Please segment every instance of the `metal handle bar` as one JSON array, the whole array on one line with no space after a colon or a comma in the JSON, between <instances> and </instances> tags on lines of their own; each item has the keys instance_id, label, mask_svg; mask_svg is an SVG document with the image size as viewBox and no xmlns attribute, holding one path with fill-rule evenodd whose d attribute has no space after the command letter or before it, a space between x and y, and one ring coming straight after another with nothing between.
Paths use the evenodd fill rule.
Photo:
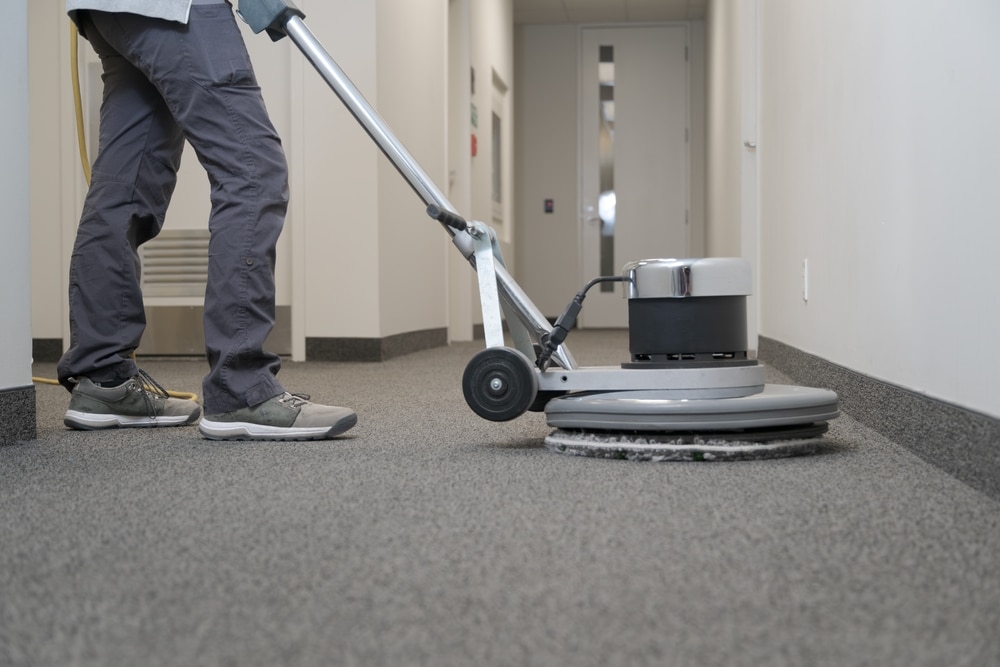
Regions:
<instances>
[{"instance_id":1,"label":"metal handle bar","mask_svg":"<svg viewBox=\"0 0 1000 667\"><path fill-rule=\"evenodd\" d=\"M421 199L427 207L433 205L442 210L454 213L454 208L445 196L423 170L414 158L389 130L385 122L305 25L301 18L293 15L289 18L284 27L286 33L318 71L352 114Z\"/></svg>"},{"instance_id":2,"label":"metal handle bar","mask_svg":"<svg viewBox=\"0 0 1000 667\"><path fill-rule=\"evenodd\" d=\"M475 253L471 237L465 233L459 233L463 228L464 220L413 157L392 133L385 122L303 22L301 12L286 12L279 17L285 23L281 28L302 52L350 112L428 208L429 215L440 221L463 256L475 267ZM497 285L501 298L538 341L552 329L549 322L502 266L498 266L496 272ZM577 368L576 362L564 346L553 356L564 369L571 370ZM272 24L266 27L273 33L276 27ZM273 0L280 3L284 0Z\"/></svg>"}]
</instances>

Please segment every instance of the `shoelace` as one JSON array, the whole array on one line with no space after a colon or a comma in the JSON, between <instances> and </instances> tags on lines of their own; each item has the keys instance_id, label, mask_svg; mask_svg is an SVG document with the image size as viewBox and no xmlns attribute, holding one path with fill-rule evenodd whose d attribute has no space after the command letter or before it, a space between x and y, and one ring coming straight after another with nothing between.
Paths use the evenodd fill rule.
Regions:
<instances>
[{"instance_id":1,"label":"shoelace","mask_svg":"<svg viewBox=\"0 0 1000 667\"><path fill-rule=\"evenodd\" d=\"M166 400L169 395L166 389L155 380L146 372L141 369L137 369L137 374L133 379L133 383L137 390L141 395L146 406L148 416L155 419L157 417L156 406L156 396Z\"/></svg>"},{"instance_id":2,"label":"shoelace","mask_svg":"<svg viewBox=\"0 0 1000 667\"><path fill-rule=\"evenodd\" d=\"M287 392L279 397L278 401L283 404L287 404L294 408L300 408L306 404L309 403L310 395L302 394L295 394Z\"/></svg>"}]
</instances>

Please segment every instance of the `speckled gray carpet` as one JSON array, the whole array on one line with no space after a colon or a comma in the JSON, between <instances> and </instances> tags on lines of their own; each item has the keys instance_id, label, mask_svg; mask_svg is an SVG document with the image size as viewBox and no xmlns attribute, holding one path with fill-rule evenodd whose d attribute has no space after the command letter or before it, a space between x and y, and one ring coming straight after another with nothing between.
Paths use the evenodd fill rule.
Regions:
<instances>
[{"instance_id":1,"label":"speckled gray carpet","mask_svg":"<svg viewBox=\"0 0 1000 667\"><path fill-rule=\"evenodd\" d=\"M260 665L596 666L673 665L998 665L1000 656L1000 503L845 415L832 423L825 448L819 455L767 461L655 464L559 456L542 448L548 428L538 413L500 424L481 421L463 404L461 370L482 344L468 343L421 352L377 364L287 363L280 375L290 389L358 409L360 425L339 441L307 443L214 443L200 439L195 428L84 433L66 430L60 421L68 396L62 388L38 385L38 440L0 449L0 665ZM628 354L624 332L575 332L568 341L582 365L616 363ZM143 367L171 389L199 391L202 361L149 361ZM772 370L769 382L790 382Z\"/></svg>"}]
</instances>

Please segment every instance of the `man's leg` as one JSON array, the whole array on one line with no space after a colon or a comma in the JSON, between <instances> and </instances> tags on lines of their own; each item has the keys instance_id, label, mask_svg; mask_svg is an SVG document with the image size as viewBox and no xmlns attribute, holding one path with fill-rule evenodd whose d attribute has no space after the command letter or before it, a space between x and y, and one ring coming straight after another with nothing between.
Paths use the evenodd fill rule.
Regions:
<instances>
[{"instance_id":1,"label":"man's leg","mask_svg":"<svg viewBox=\"0 0 1000 667\"><path fill-rule=\"evenodd\" d=\"M210 370L203 383L205 414L200 426L203 436L214 439L318 439L332 437L354 427L358 416L348 408L319 405L286 392L275 376L281 364L278 356L263 349L275 317L274 253L288 204L287 165L280 140L268 116L243 40L229 4L194 4L187 26L124 13L93 15L107 40L137 66L157 89L209 175L212 191L208 282L205 301L205 337Z\"/></svg>"},{"instance_id":2,"label":"man's leg","mask_svg":"<svg viewBox=\"0 0 1000 667\"><path fill-rule=\"evenodd\" d=\"M94 14L95 21L112 44L141 69L161 95L207 172L211 183L212 210L209 225L211 233L204 322L209 373L202 384L206 413L229 411L260 403L285 392L275 375L280 367L280 357L264 350L264 342L273 327L275 314L275 248L288 204L287 166L279 138L269 118L240 33L228 3L193 5L188 25L128 14Z\"/></svg>"},{"instance_id":3,"label":"man's leg","mask_svg":"<svg viewBox=\"0 0 1000 667\"><path fill-rule=\"evenodd\" d=\"M130 354L138 347L146 323L140 286L138 245L158 235L175 185L183 146L183 136L159 94L142 73L105 41L98 30L91 27L87 32L103 66L104 92L100 115L99 149L78 229L71 261L69 295L71 340L70 347L60 361L58 369L59 380L71 390L74 385L69 378L87 377L96 382L123 381L138 372Z\"/></svg>"},{"instance_id":4,"label":"man's leg","mask_svg":"<svg viewBox=\"0 0 1000 667\"><path fill-rule=\"evenodd\" d=\"M154 87L133 64L119 54L103 37L85 14L82 18L84 28L103 64L104 93L100 119L99 151L76 238L70 269L70 306L71 346L59 362L59 379L73 394L63 420L71 428L91 430L124 427L177 426L196 422L202 412L196 402L170 397L137 368L130 354L139 344L145 326L137 247L159 233L174 188L183 146L183 135Z\"/></svg>"}]
</instances>

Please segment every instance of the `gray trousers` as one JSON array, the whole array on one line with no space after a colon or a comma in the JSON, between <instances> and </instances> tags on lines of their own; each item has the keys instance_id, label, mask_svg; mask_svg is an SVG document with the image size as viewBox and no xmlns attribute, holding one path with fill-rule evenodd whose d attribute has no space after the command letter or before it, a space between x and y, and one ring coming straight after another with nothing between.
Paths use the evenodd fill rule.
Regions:
<instances>
[{"instance_id":1,"label":"gray trousers","mask_svg":"<svg viewBox=\"0 0 1000 667\"><path fill-rule=\"evenodd\" d=\"M206 415L256 405L285 391L275 376L281 366L279 357L262 349L275 320L274 252L288 205L287 164L279 138L266 111L245 45L229 3L192 6L188 25L125 13L88 12L81 15L81 29L101 59L105 94L101 105L99 147L71 258L69 294L71 342L58 367L59 380L71 389L70 377L86 376L96 382L126 379L137 373L131 354L138 347L145 325L137 247L159 234L175 186L185 138L190 143L211 180L211 201L209 259L204 322L206 352L210 368L202 387Z\"/></svg>"}]
</instances>

